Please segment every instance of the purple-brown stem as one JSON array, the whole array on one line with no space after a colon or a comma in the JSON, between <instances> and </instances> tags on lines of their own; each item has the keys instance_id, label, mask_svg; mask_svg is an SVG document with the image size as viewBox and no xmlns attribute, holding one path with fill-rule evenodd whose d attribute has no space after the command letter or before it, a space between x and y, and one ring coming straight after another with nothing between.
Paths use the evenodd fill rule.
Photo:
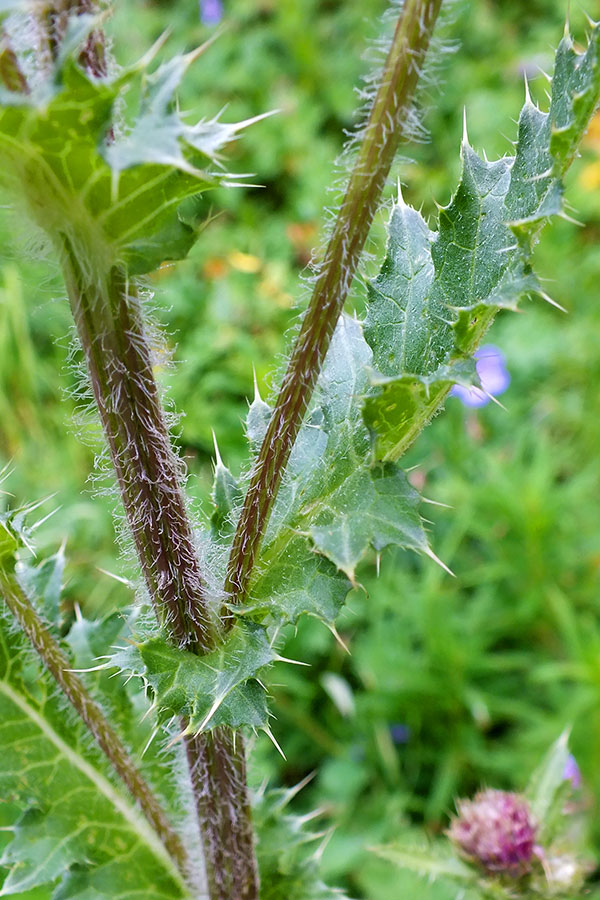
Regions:
<instances>
[{"instance_id":1,"label":"purple-brown stem","mask_svg":"<svg viewBox=\"0 0 600 900\"><path fill-rule=\"evenodd\" d=\"M63 271L79 337L84 350L98 409L109 447L126 513L146 582L158 618L176 644L203 654L217 643L219 633L203 593L204 586L182 489L182 466L172 448L152 369L151 356L136 288L116 267L106 275L84 275L71 240L63 233L61 253ZM201 832L211 900L257 900L259 888L250 806L245 776L246 766L243 738L230 729L222 728L206 734L185 737L185 746Z\"/></svg>"},{"instance_id":2,"label":"purple-brown stem","mask_svg":"<svg viewBox=\"0 0 600 900\"><path fill-rule=\"evenodd\" d=\"M212 648L215 637L209 609L203 595L203 582L182 488L182 464L173 452L152 367L152 361L135 286L116 267L105 273L84 274L71 240L63 234L62 266L75 323L85 354L95 398L115 469L127 517L149 593L158 618L179 645L204 652Z\"/></svg>"}]
</instances>

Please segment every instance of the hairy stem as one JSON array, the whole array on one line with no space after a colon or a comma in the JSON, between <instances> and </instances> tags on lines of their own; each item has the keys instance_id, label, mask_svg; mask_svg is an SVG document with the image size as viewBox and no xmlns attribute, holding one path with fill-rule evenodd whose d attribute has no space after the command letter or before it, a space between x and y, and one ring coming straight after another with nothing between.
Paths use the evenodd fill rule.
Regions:
<instances>
[{"instance_id":1,"label":"hairy stem","mask_svg":"<svg viewBox=\"0 0 600 900\"><path fill-rule=\"evenodd\" d=\"M117 476L125 509L149 593L160 621L179 644L205 651L213 646L213 629L209 610L203 596L203 583L192 530L187 514L182 488L182 464L173 452L153 372L151 356L135 287L115 266L106 274L101 272L85 273L70 238L63 233L62 263L68 293L79 337L85 352L95 398Z\"/></svg>"},{"instance_id":2,"label":"hairy stem","mask_svg":"<svg viewBox=\"0 0 600 900\"><path fill-rule=\"evenodd\" d=\"M172 826L152 791L136 767L116 733L108 723L102 711L78 677L69 667L69 662L33 607L19 582L15 573L4 566L0 566L0 594L43 662L45 667L56 681L109 760L181 872L185 877L187 866L187 855L179 837Z\"/></svg>"},{"instance_id":3,"label":"hairy stem","mask_svg":"<svg viewBox=\"0 0 600 900\"><path fill-rule=\"evenodd\" d=\"M292 448L304 416L351 284L396 151L402 137L422 66L442 0L406 0L400 16L356 160L299 335L293 348L274 411L256 461L234 538L228 566L225 588L229 602L240 602L245 595L260 543ZM224 607L222 614L228 627L232 625L234 617Z\"/></svg>"},{"instance_id":4,"label":"hairy stem","mask_svg":"<svg viewBox=\"0 0 600 900\"><path fill-rule=\"evenodd\" d=\"M4 31L0 28L0 80L9 91L19 93L29 93L29 88L26 79L21 70L16 56Z\"/></svg>"},{"instance_id":5,"label":"hairy stem","mask_svg":"<svg viewBox=\"0 0 600 900\"><path fill-rule=\"evenodd\" d=\"M172 449L152 368L151 356L136 289L114 266L107 275L85 273L78 260L82 258L70 238L63 234L61 254L65 279L80 340L85 352L93 389L137 552L158 619L163 623L174 642L202 654L213 647L218 638L218 627L213 621L202 590L204 586L182 489L182 466ZM184 739L202 838L211 900L258 900L258 873L254 850L250 804L246 785L244 744L240 736L226 728L215 732Z\"/></svg>"},{"instance_id":6,"label":"hairy stem","mask_svg":"<svg viewBox=\"0 0 600 900\"><path fill-rule=\"evenodd\" d=\"M59 236L58 249L77 331L85 354L93 390L146 585L157 615L174 642L201 654L213 648L218 636L218 624L213 620L203 594L203 579L182 489L183 467L173 451L155 380L136 287L117 266L97 271L90 261L102 255L90 237L87 242L70 229ZM203 844L211 900L258 900L259 882L245 772L244 742L228 729L221 729L219 735L186 736L186 750ZM41 23L51 58L55 58L69 13L91 12L99 7L95 0L58 0L41 10ZM92 32L79 60L92 76L102 76L106 70L103 32Z\"/></svg>"},{"instance_id":7,"label":"hairy stem","mask_svg":"<svg viewBox=\"0 0 600 900\"><path fill-rule=\"evenodd\" d=\"M40 29L42 44L40 48L40 56L54 62L57 58L67 27L70 15L98 14L101 4L93 0L53 0L53 2L42 2L37 5L35 12ZM106 54L104 32L95 28L90 34L80 55L80 62L89 73L96 77L100 77L106 74Z\"/></svg>"},{"instance_id":8,"label":"hairy stem","mask_svg":"<svg viewBox=\"0 0 600 900\"><path fill-rule=\"evenodd\" d=\"M210 898L221 900L257 900L259 895L257 867L254 863L254 838L246 779L246 765L244 745L241 733L222 727L203 735L187 737L186 748L199 820L211 823L211 828L204 831L204 848Z\"/></svg>"}]
</instances>

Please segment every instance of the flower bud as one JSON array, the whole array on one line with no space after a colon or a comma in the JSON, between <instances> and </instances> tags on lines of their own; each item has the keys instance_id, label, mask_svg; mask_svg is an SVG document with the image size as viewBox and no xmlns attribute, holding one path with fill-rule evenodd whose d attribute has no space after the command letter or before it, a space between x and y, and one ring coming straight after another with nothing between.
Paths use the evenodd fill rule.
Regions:
<instances>
[{"instance_id":1,"label":"flower bud","mask_svg":"<svg viewBox=\"0 0 600 900\"><path fill-rule=\"evenodd\" d=\"M489 872L503 873L518 877L528 872L537 849L535 841L537 826L533 819L529 805L523 797L514 793L487 789L476 794L473 800L459 800L457 804L458 814L452 821L448 834L461 853L470 860L476 862Z\"/></svg>"}]
</instances>

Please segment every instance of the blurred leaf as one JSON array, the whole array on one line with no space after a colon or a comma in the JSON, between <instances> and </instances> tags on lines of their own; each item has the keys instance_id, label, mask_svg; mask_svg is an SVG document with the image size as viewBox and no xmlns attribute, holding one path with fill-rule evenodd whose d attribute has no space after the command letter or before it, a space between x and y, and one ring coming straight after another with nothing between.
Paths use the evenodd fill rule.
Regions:
<instances>
[{"instance_id":1,"label":"blurred leaf","mask_svg":"<svg viewBox=\"0 0 600 900\"><path fill-rule=\"evenodd\" d=\"M572 786L565 776L570 753L568 744L569 732L564 732L559 739L555 742L538 768L531 777L526 793L535 819L539 824L538 839L544 845L550 843L560 830L568 827L568 816L563 815L565 803Z\"/></svg>"},{"instance_id":2,"label":"blurred leaf","mask_svg":"<svg viewBox=\"0 0 600 900\"><path fill-rule=\"evenodd\" d=\"M374 853L400 867L409 869L427 878L434 879L439 877L450 879L466 886L475 887L478 881L478 876L476 872L451 854L447 848L443 849L433 846L427 849L409 843L405 845L398 842L389 846L372 848Z\"/></svg>"}]
</instances>

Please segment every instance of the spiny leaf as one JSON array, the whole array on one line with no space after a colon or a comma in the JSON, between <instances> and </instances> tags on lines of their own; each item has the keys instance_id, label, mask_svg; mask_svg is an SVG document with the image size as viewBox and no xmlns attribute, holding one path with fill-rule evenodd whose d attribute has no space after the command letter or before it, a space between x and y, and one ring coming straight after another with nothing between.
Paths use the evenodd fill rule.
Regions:
<instances>
[{"instance_id":1,"label":"spiny leaf","mask_svg":"<svg viewBox=\"0 0 600 900\"><path fill-rule=\"evenodd\" d=\"M563 173L572 160L582 136L588 128L589 122L597 106L600 89L600 45L599 24L595 23L585 53L576 52L571 36L567 33L561 41L557 50L553 80L552 100L550 109L551 127L550 152L554 160L558 173Z\"/></svg>"},{"instance_id":2,"label":"spiny leaf","mask_svg":"<svg viewBox=\"0 0 600 900\"><path fill-rule=\"evenodd\" d=\"M60 598L62 590L62 582L66 558L64 548L60 548L55 554L40 561L36 566L22 565L19 570L19 576L26 588L39 602L43 615L49 622L54 624L58 623L59 617Z\"/></svg>"},{"instance_id":3,"label":"spiny leaf","mask_svg":"<svg viewBox=\"0 0 600 900\"><path fill-rule=\"evenodd\" d=\"M568 740L569 735L566 731L552 746L539 766L532 775L526 793L534 816L540 827L538 839L545 845L555 838L558 827L568 827L568 818L563 815L563 808L571 788L571 784L565 777L566 766L570 755Z\"/></svg>"},{"instance_id":4,"label":"spiny leaf","mask_svg":"<svg viewBox=\"0 0 600 900\"><path fill-rule=\"evenodd\" d=\"M287 806L302 787L302 783L294 788L265 791L255 799L253 813L259 839L257 853L261 878L261 900L348 900L341 891L327 887L318 877L319 845L311 853L310 847L325 838L323 832L310 831L310 824L316 816L309 814L305 816L292 815Z\"/></svg>"},{"instance_id":5,"label":"spiny leaf","mask_svg":"<svg viewBox=\"0 0 600 900\"><path fill-rule=\"evenodd\" d=\"M235 629L225 643L216 650L202 656L175 648L159 637L153 637L113 653L108 668L115 666L142 678L152 691L160 720L165 720L177 716L185 716L189 721L189 733L198 733L223 725L235 728L246 726L254 728L266 727L268 720L266 691L258 679L265 668L278 657L270 645L264 628L250 622Z\"/></svg>"},{"instance_id":6,"label":"spiny leaf","mask_svg":"<svg viewBox=\"0 0 600 900\"><path fill-rule=\"evenodd\" d=\"M218 456L215 468L212 496L214 511L211 517L211 525L214 536L224 538L231 536L234 526L234 513L243 499L243 492L239 483Z\"/></svg>"},{"instance_id":7,"label":"spiny leaf","mask_svg":"<svg viewBox=\"0 0 600 900\"><path fill-rule=\"evenodd\" d=\"M548 217L562 212L562 176L572 157L600 97L600 27L594 27L586 53L577 54L569 37L562 40L557 52L550 111L546 114L532 104L528 91L520 118L515 156L492 162L479 158L464 138L462 149L463 169L460 184L449 205L439 210L438 231L431 232L420 215L399 199L390 218L388 250L380 274L369 286L369 305L364 332L374 354L373 388L365 402L365 421L377 436L377 457L388 460L398 459L442 403L452 383L476 383L471 354L499 308L514 308L523 296L541 291L529 260L539 230Z\"/></svg>"},{"instance_id":8,"label":"spiny leaf","mask_svg":"<svg viewBox=\"0 0 600 900\"><path fill-rule=\"evenodd\" d=\"M0 613L0 750L3 762L0 771L0 794L22 812L13 826L13 837L3 853L0 864L9 870L0 888L0 896L11 896L48 883L55 886L53 897L65 900L104 897L116 900L142 895L153 900L175 900L188 894L161 843L129 799L111 781L104 758L90 747L84 731L56 697L56 692L23 649L22 641L12 630L4 615Z\"/></svg>"},{"instance_id":9,"label":"spiny leaf","mask_svg":"<svg viewBox=\"0 0 600 900\"><path fill-rule=\"evenodd\" d=\"M0 94L0 157L3 180L25 199L30 214L58 245L61 233L68 234L87 266L96 265L100 278L107 265L124 264L131 275L155 270L162 261L184 257L196 238L198 222L204 211L198 202L198 195L228 178L216 161L218 153L248 122L229 125L213 119L189 126L174 105L178 86L193 57L179 56L149 74L147 60L120 71L116 76L99 79L87 75L77 62L75 46L71 55L62 54L51 77L39 81L27 95L4 90ZM131 123L123 128L116 119L115 107L125 87L140 92L139 108ZM95 22L93 17L77 17L79 45Z\"/></svg>"},{"instance_id":10,"label":"spiny leaf","mask_svg":"<svg viewBox=\"0 0 600 900\"><path fill-rule=\"evenodd\" d=\"M478 876L474 869L469 867L452 855L448 848L433 845L428 847L420 846L414 843L405 843L397 842L390 845L373 848L376 854L400 867L405 868L430 879L440 877L456 881L465 886L475 887L478 881Z\"/></svg>"},{"instance_id":11,"label":"spiny leaf","mask_svg":"<svg viewBox=\"0 0 600 900\"><path fill-rule=\"evenodd\" d=\"M253 582L250 597L245 604L236 608L244 616L262 618L269 615L270 620L279 625L296 622L302 615L310 615L327 623L334 623L351 586L350 582L329 560L313 551L304 537L299 536L291 539L271 563L257 574Z\"/></svg>"},{"instance_id":12,"label":"spiny leaf","mask_svg":"<svg viewBox=\"0 0 600 900\"><path fill-rule=\"evenodd\" d=\"M242 613L255 616L269 614L276 623L295 621L303 611L331 624L353 581L355 569L370 547L378 551L391 544L428 553L428 541L417 510L418 496L398 467L373 461L370 435L361 417L361 399L368 386L368 369L372 355L359 322L344 315L338 324L313 400L311 410L297 440L271 516ZM267 417L262 401L256 399L250 410L248 428L252 441Z\"/></svg>"}]
</instances>

